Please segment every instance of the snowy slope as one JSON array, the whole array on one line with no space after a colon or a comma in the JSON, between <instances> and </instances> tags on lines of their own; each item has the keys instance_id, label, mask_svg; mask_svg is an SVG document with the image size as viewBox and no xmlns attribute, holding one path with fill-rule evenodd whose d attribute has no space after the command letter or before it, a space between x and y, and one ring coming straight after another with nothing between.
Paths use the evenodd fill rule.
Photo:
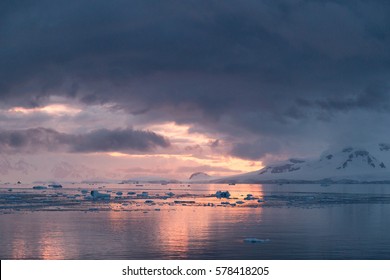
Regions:
<instances>
[{"instance_id":1,"label":"snowy slope","mask_svg":"<svg viewBox=\"0 0 390 280\"><path fill-rule=\"evenodd\" d=\"M314 160L292 159L267 166L258 171L235 176L227 177L217 181L219 182L252 183L259 182L267 182L312 181L345 182L349 183L383 181L390 180L390 144L379 144L369 149L356 147L348 147L334 151L328 151L322 154L321 158Z\"/></svg>"}]
</instances>

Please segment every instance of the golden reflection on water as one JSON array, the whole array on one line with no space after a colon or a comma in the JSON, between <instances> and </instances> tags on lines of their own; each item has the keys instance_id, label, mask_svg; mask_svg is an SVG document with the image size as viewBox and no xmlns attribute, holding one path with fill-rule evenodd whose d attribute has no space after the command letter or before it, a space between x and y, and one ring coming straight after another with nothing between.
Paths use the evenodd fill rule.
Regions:
<instances>
[{"instance_id":1,"label":"golden reflection on water","mask_svg":"<svg viewBox=\"0 0 390 280\"><path fill-rule=\"evenodd\" d=\"M62 259L69 258L66 245L70 242L76 242L78 241L71 238L66 240L65 236L68 226L75 218L75 217L64 212L58 220L53 212L49 216L45 216L44 212L41 213L37 212L38 216L34 215L34 219L32 221L30 214L23 214L18 217L20 220L12 240L12 259ZM55 218L49 218L50 216Z\"/></svg>"},{"instance_id":2,"label":"golden reflection on water","mask_svg":"<svg viewBox=\"0 0 390 280\"><path fill-rule=\"evenodd\" d=\"M63 233L59 231L51 232L50 231L44 233L40 241L41 246L40 247L40 254L39 258L42 259L46 260L53 259L65 259L66 242L65 242Z\"/></svg>"},{"instance_id":3,"label":"golden reflection on water","mask_svg":"<svg viewBox=\"0 0 390 280\"><path fill-rule=\"evenodd\" d=\"M188 258L192 250L199 248L207 248L215 238L224 238L225 235L234 234L227 231L226 225L233 225L255 219L260 222L262 214L262 209L249 207L220 205L222 201L234 203L238 200L244 200L247 194L253 194L256 200L252 201L245 201L245 205L258 205L257 198L262 198L263 187L259 185L245 185L245 191L241 191L242 186L236 185L206 185L200 186L192 185L188 192L195 193L194 197L187 197L183 200L192 200L209 206L177 205L169 205L159 202L154 206L145 206L137 207L133 205L132 211L125 211L115 202L111 203L109 208L113 210L90 213L70 212L66 213L62 212L58 214L59 219L53 218L57 213L46 214L42 211L42 216L33 223L28 222L28 218L22 223L25 228L19 232L18 237L13 240L12 259L21 259L26 257L26 251L30 257L32 248L34 252L34 258L45 259L68 259L78 255L85 233L82 228L78 228L77 215L86 215L84 219L91 219L92 228L97 230L87 239L106 237L107 243L111 237L122 243L122 246L132 246L136 247L141 243L149 242L148 246L154 251L179 258ZM211 196L218 190L231 192L231 199L218 199ZM29 240L35 244L28 244L25 240ZM72 252L68 246L72 245ZM32 234L28 236L31 229ZM202 189L197 191L197 187Z\"/></svg>"},{"instance_id":4,"label":"golden reflection on water","mask_svg":"<svg viewBox=\"0 0 390 280\"><path fill-rule=\"evenodd\" d=\"M245 192L240 191L240 186L231 186L209 185L205 193L212 194L217 190L228 190L235 199L219 199L211 197L196 199L205 203L211 202L215 205L213 207L193 206L179 206L175 207L174 211L163 211L159 212L160 217L156 220L158 224L159 240L157 243L162 251L170 252L169 255L177 254L179 258L185 258L188 254L191 241L196 241L196 246L204 247L206 242L211 239L209 235L215 232L210 228L219 221L229 221L230 225L243 222L254 214L254 209L250 208L237 207L236 209L219 206L222 201L228 201L233 204L238 199L243 199L247 194L251 193L257 197L262 198L262 185L247 185ZM257 207L256 212L256 218L260 220L262 209ZM245 202L255 205L258 203L256 199L255 202Z\"/></svg>"},{"instance_id":5,"label":"golden reflection on water","mask_svg":"<svg viewBox=\"0 0 390 280\"><path fill-rule=\"evenodd\" d=\"M27 244L26 240L20 238L16 238L13 240L12 253L12 259L23 259L27 250Z\"/></svg>"},{"instance_id":6,"label":"golden reflection on water","mask_svg":"<svg viewBox=\"0 0 390 280\"><path fill-rule=\"evenodd\" d=\"M159 232L157 244L159 244L160 250L167 252L171 251L170 255L177 254L182 258L186 256L189 250L189 244L191 239L195 239L203 240L207 238L208 230L210 223L210 217L209 213L200 207L184 206L178 206L176 211L165 211L160 213L161 217L158 221L157 231ZM197 219L193 219L195 215Z\"/></svg>"}]
</instances>

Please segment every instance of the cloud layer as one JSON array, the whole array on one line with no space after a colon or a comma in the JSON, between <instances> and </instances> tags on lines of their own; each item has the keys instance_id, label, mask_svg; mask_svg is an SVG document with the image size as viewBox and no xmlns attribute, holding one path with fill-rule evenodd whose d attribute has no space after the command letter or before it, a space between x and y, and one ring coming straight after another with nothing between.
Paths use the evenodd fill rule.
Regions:
<instances>
[{"instance_id":1,"label":"cloud layer","mask_svg":"<svg viewBox=\"0 0 390 280\"><path fill-rule=\"evenodd\" d=\"M123 130L118 129L114 130L101 129L82 134L76 135L61 133L53 129L41 128L31 128L33 129L10 131L0 131L0 153L32 153L47 152L66 151L78 153L103 152L118 152L131 153L151 151L158 147L167 147L170 145L169 140L164 137L153 132L129 129Z\"/></svg>"},{"instance_id":2,"label":"cloud layer","mask_svg":"<svg viewBox=\"0 0 390 280\"><path fill-rule=\"evenodd\" d=\"M132 117L132 124L140 126L170 121L190 125L192 130L214 136L231 144L230 155L248 159L265 159L268 155L309 154L326 146L340 142L352 143L387 138L388 134L383 128L383 123L389 122L390 34L390 1L306 1L302 0L224 1L82 1L21 1L3 1L0 5L0 35L1 41L0 62L0 107L7 108L16 106L33 107L49 104L51 96L57 95L79 102L86 112L93 105L109 104ZM98 130L82 136L63 134L53 131L27 129L35 141L23 136L2 136L12 148L37 145L39 149L55 149L65 142L73 152L107 151L114 147L119 150L133 149L143 151L155 146L166 147L169 143L158 135L146 132ZM88 127L94 122L90 121L81 124Z\"/></svg>"}]
</instances>

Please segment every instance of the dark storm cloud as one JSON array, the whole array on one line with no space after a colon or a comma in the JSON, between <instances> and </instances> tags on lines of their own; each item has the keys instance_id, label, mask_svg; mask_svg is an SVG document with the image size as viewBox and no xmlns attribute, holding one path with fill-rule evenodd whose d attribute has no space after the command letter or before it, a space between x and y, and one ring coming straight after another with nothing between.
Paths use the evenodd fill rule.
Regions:
<instances>
[{"instance_id":1,"label":"dark storm cloud","mask_svg":"<svg viewBox=\"0 0 390 280\"><path fill-rule=\"evenodd\" d=\"M124 130L112 130L102 129L79 135L75 135L58 132L52 129L40 128L10 131L0 131L0 152L5 153L36 153L46 151L68 151L77 153L100 152L111 152L115 151L124 152L144 152L149 151L157 147L168 147L170 144L167 139L153 132L128 129Z\"/></svg>"},{"instance_id":2,"label":"dark storm cloud","mask_svg":"<svg viewBox=\"0 0 390 280\"><path fill-rule=\"evenodd\" d=\"M20 152L22 153L25 152L29 153L45 151L55 151L64 145L72 140L70 135L64 134L51 129L39 128L35 128L31 129L11 131L8 130L4 131L0 131L0 151L5 153Z\"/></svg>"},{"instance_id":3,"label":"dark storm cloud","mask_svg":"<svg viewBox=\"0 0 390 280\"><path fill-rule=\"evenodd\" d=\"M75 143L71 143L72 151L76 152L117 151L148 151L156 147L168 147L170 144L168 140L162 136L150 131L132 130L133 129L121 130L115 130L99 129L83 135L79 135L75 137Z\"/></svg>"},{"instance_id":4,"label":"dark storm cloud","mask_svg":"<svg viewBox=\"0 0 390 280\"><path fill-rule=\"evenodd\" d=\"M335 114L358 114L362 111L386 111L389 106L390 48L390 1L306 1L302 0L226 1L82 1L27 0L22 2L16 1L2 1L0 23L0 94L3 106L37 106L48 101L49 95L65 95L88 104L112 102L145 122L164 121L192 124L210 132L216 132L238 138L232 151L234 155L253 158L249 148L258 149L262 138L270 139L280 136L306 135L321 122L334 123ZM331 125L335 132L342 132L348 123L337 122ZM265 153L253 151L259 158ZM306 141L312 141L314 136L306 137Z\"/></svg>"}]
</instances>

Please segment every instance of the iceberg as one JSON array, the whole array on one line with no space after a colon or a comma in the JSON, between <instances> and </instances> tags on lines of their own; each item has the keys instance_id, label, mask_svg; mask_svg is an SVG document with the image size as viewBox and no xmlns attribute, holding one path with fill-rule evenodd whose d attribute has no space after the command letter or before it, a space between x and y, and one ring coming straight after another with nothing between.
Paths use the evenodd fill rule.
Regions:
<instances>
[{"instance_id":1,"label":"iceberg","mask_svg":"<svg viewBox=\"0 0 390 280\"><path fill-rule=\"evenodd\" d=\"M230 193L227 191L217 191L215 194L216 197L219 198L228 198L230 197Z\"/></svg>"}]
</instances>

